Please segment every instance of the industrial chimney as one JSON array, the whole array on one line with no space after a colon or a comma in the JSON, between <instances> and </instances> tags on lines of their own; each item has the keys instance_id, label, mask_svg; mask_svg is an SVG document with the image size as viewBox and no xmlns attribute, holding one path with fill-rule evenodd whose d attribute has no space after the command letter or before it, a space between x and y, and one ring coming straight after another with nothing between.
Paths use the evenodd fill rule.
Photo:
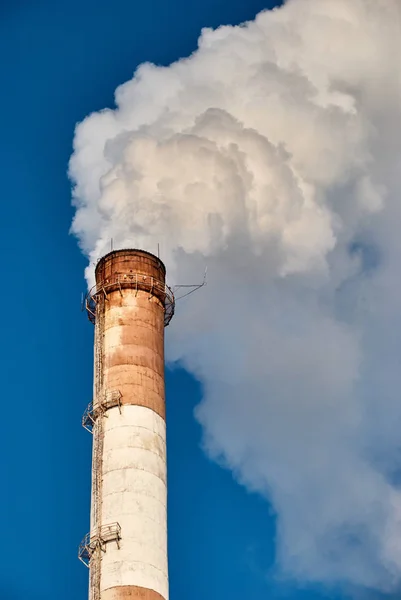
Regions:
<instances>
[{"instance_id":1,"label":"industrial chimney","mask_svg":"<svg viewBox=\"0 0 401 600\"><path fill-rule=\"evenodd\" d=\"M95 323L94 374L94 399L85 412L83 418L83 426L93 433L91 520L91 530L80 545L79 557L90 569L90 600L168 600L166 453L165 393L164 376L164 328L170 321L174 312L174 295L165 282L165 268L160 258L141 250L120 250L110 252L99 261L96 268L96 284L87 297L86 306L90 320Z\"/></svg>"}]
</instances>

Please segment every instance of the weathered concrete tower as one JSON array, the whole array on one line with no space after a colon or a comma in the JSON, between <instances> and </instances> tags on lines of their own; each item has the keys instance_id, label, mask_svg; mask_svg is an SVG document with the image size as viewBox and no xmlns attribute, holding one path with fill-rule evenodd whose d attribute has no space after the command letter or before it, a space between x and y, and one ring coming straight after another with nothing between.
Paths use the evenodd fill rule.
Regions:
<instances>
[{"instance_id":1,"label":"weathered concrete tower","mask_svg":"<svg viewBox=\"0 0 401 600\"><path fill-rule=\"evenodd\" d=\"M141 250L121 250L111 252L101 259L96 268L96 285L88 295L86 305L89 317L95 324L94 381L94 399L84 414L82 425L93 433L91 530L81 544L78 555L90 568L90 600L168 600L166 450L165 396L164 373L164 328L172 318L174 311L174 295L165 283L165 267L158 257Z\"/></svg>"}]
</instances>

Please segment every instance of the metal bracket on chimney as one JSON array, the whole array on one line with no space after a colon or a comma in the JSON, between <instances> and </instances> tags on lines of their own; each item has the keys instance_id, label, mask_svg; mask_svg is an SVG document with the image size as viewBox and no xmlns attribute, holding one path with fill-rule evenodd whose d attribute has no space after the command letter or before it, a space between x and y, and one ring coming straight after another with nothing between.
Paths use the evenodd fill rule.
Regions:
<instances>
[{"instance_id":1,"label":"metal bracket on chimney","mask_svg":"<svg viewBox=\"0 0 401 600\"><path fill-rule=\"evenodd\" d=\"M99 403L90 402L84 412L82 419L82 426L92 434L94 424L99 415L103 415L107 417L106 411L111 408L118 406L121 415L121 400L122 396L119 390L112 390L105 393L103 401Z\"/></svg>"},{"instance_id":2,"label":"metal bracket on chimney","mask_svg":"<svg viewBox=\"0 0 401 600\"><path fill-rule=\"evenodd\" d=\"M120 548L121 532L121 527L118 522L115 522L110 524L101 526L98 529L87 534L81 542L78 551L78 557L85 566L90 567L90 562L93 555L97 549L101 550L102 552L106 552L106 545L112 541L116 542L118 549Z\"/></svg>"}]
</instances>

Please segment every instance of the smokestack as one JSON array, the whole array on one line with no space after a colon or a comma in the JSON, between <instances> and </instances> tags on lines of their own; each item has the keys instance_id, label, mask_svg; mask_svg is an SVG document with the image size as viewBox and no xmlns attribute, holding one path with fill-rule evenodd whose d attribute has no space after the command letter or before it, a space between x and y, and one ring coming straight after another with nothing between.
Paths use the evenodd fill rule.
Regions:
<instances>
[{"instance_id":1,"label":"smokestack","mask_svg":"<svg viewBox=\"0 0 401 600\"><path fill-rule=\"evenodd\" d=\"M91 530L81 544L78 555L90 569L90 600L168 600L168 592L165 389L164 378L164 328L172 318L174 310L174 295L165 283L165 266L159 258L143 250L120 250L111 252L100 260L96 268L96 284L87 297L88 318L95 323L94 376L94 401L84 414L83 425L93 433L91 520Z\"/></svg>"},{"instance_id":2,"label":"smokestack","mask_svg":"<svg viewBox=\"0 0 401 600\"><path fill-rule=\"evenodd\" d=\"M200 383L203 395L194 413L203 428L203 446L209 456L230 469L241 483L268 500L276 517L275 556L280 579L288 577L296 581L397 592L401 582L401 488L399 479L401 356L400 263L401 252L400 219L401 156L399 138L401 71L393 68L394 57L401 53L401 0L289 0L241 25L202 29L197 50L168 66L146 63L138 66L132 79L116 88L114 108L91 113L77 126L70 166L75 214L72 229L91 264L110 248L110 238L121 249L134 237L141 248L155 247L160 240L170 277L183 282L207 260L211 286L193 302L184 303L169 341L169 360L180 362ZM86 275L92 284L93 268L88 265Z\"/></svg>"}]
</instances>

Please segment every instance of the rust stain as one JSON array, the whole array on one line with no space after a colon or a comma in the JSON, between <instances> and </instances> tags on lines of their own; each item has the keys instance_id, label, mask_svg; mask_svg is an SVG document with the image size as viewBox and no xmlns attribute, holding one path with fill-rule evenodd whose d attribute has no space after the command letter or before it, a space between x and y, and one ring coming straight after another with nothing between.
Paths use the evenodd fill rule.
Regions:
<instances>
[{"instance_id":1,"label":"rust stain","mask_svg":"<svg viewBox=\"0 0 401 600\"><path fill-rule=\"evenodd\" d=\"M126 282L129 287L130 284L129 277L139 275L140 279L153 278L163 284L165 283L165 267L161 260L155 256L145 251L139 250L119 250L111 252L103 257L99 262L95 271L96 280L97 284L114 280L118 276L126 277ZM164 304L164 294L162 289L154 290L154 296L159 298ZM138 280L136 277L136 285L138 285ZM145 284L145 290L149 286Z\"/></svg>"},{"instance_id":2,"label":"rust stain","mask_svg":"<svg viewBox=\"0 0 401 600\"><path fill-rule=\"evenodd\" d=\"M152 590L136 586L120 586L118 587L111 588L102 592L102 600L165 600L165 598L158 593Z\"/></svg>"},{"instance_id":3,"label":"rust stain","mask_svg":"<svg viewBox=\"0 0 401 600\"><path fill-rule=\"evenodd\" d=\"M155 294L139 289L134 282L130 283L128 278L122 289L116 285L108 289L107 298L104 304L104 356L103 360L104 386L105 391L118 390L121 394L121 404L143 406L149 408L165 419L164 362L164 298L160 297L160 290ZM96 280L98 285L114 278L119 275L133 273L148 279L152 277L165 284L165 269L163 264L157 257L142 251L115 251L105 256L98 264L96 270Z\"/></svg>"}]
</instances>

